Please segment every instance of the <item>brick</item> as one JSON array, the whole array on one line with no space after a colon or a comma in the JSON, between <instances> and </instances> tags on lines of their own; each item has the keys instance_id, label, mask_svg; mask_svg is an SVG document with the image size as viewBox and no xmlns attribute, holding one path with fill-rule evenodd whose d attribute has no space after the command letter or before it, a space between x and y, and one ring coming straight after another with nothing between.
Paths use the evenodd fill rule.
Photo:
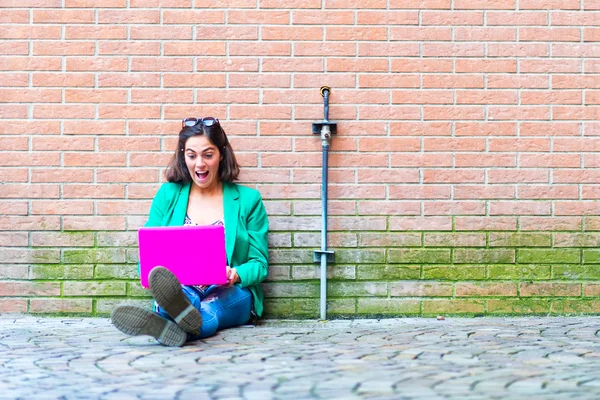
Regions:
<instances>
[{"instance_id":1,"label":"brick","mask_svg":"<svg viewBox=\"0 0 600 400\"><path fill-rule=\"evenodd\" d=\"M515 250L499 249L501 250L489 249L466 249L456 248L453 253L453 262L461 264L474 264L478 263L489 264L496 264L500 263L507 264L515 263Z\"/></svg>"},{"instance_id":2,"label":"brick","mask_svg":"<svg viewBox=\"0 0 600 400\"><path fill-rule=\"evenodd\" d=\"M517 217L483 217L469 216L467 217L455 217L455 227L457 231L466 230L484 230L488 231L495 230L501 231L506 229L511 231L516 230L517 222Z\"/></svg>"},{"instance_id":3,"label":"brick","mask_svg":"<svg viewBox=\"0 0 600 400\"><path fill-rule=\"evenodd\" d=\"M6 297L23 296L31 297L32 296L56 296L60 294L60 283L56 282L27 282L12 281L8 282L0 282L0 296Z\"/></svg>"},{"instance_id":4,"label":"brick","mask_svg":"<svg viewBox=\"0 0 600 400\"><path fill-rule=\"evenodd\" d=\"M65 28L65 39L69 40L74 39L97 39L106 40L110 39L114 40L118 39L123 40L127 38L127 27L123 26L112 26L108 25L104 26L71 26L67 25ZM80 10L72 10L78 13Z\"/></svg>"},{"instance_id":5,"label":"brick","mask_svg":"<svg viewBox=\"0 0 600 400\"><path fill-rule=\"evenodd\" d=\"M594 250L583 250L583 263L586 264L596 264L600 263L600 251Z\"/></svg>"},{"instance_id":6,"label":"brick","mask_svg":"<svg viewBox=\"0 0 600 400\"><path fill-rule=\"evenodd\" d=\"M335 247L357 247L357 239L355 233L346 233L330 232L327 239L329 245ZM294 239L294 247L319 247L321 243L320 233L294 233L293 237Z\"/></svg>"},{"instance_id":7,"label":"brick","mask_svg":"<svg viewBox=\"0 0 600 400\"><path fill-rule=\"evenodd\" d=\"M64 231L99 230L120 231L125 230L126 225L126 221L124 217L85 216L72 217L66 216L63 219L63 227ZM93 254L87 254L85 252L78 254L74 252L70 258L73 262L77 262L83 258L88 257L93 257ZM119 252L115 252L119 257L113 261L119 262L123 255Z\"/></svg>"},{"instance_id":8,"label":"brick","mask_svg":"<svg viewBox=\"0 0 600 400\"><path fill-rule=\"evenodd\" d=\"M486 14L486 22L488 26L501 25L513 25L517 26L538 25L547 25L549 20L548 12L544 11L529 11L525 12L505 11L488 11Z\"/></svg>"},{"instance_id":9,"label":"brick","mask_svg":"<svg viewBox=\"0 0 600 400\"><path fill-rule=\"evenodd\" d=\"M389 7L391 9L397 8L404 9L450 9L451 5L451 0L390 0Z\"/></svg>"},{"instance_id":10,"label":"brick","mask_svg":"<svg viewBox=\"0 0 600 400\"><path fill-rule=\"evenodd\" d=\"M68 281L64 283L64 296L107 296L124 295L126 292L126 287L125 282L99 282L95 281L77 282L72 282Z\"/></svg>"},{"instance_id":11,"label":"brick","mask_svg":"<svg viewBox=\"0 0 600 400\"><path fill-rule=\"evenodd\" d=\"M29 300L29 310L33 313L47 313L51 314L60 313L92 313L92 299L50 299L38 298Z\"/></svg>"},{"instance_id":12,"label":"brick","mask_svg":"<svg viewBox=\"0 0 600 400\"><path fill-rule=\"evenodd\" d=\"M581 260L580 250L576 249L517 249L517 258L519 263L549 263L560 264L579 263Z\"/></svg>"},{"instance_id":13,"label":"brick","mask_svg":"<svg viewBox=\"0 0 600 400\"><path fill-rule=\"evenodd\" d=\"M21 280L25 280L29 278L29 265L9 264L5 264L0 266L0 279Z\"/></svg>"},{"instance_id":14,"label":"brick","mask_svg":"<svg viewBox=\"0 0 600 400\"><path fill-rule=\"evenodd\" d=\"M600 278L600 272L597 266L591 265L556 265L552 267L552 278L557 279L569 281L574 280L596 280Z\"/></svg>"},{"instance_id":15,"label":"brick","mask_svg":"<svg viewBox=\"0 0 600 400\"><path fill-rule=\"evenodd\" d=\"M489 234L489 247L552 247L552 234L548 233L507 233L493 232Z\"/></svg>"},{"instance_id":16,"label":"brick","mask_svg":"<svg viewBox=\"0 0 600 400\"><path fill-rule=\"evenodd\" d=\"M421 215L421 207L419 202L415 201L387 201L383 203L380 201L363 201L358 204L358 213L361 215Z\"/></svg>"},{"instance_id":17,"label":"brick","mask_svg":"<svg viewBox=\"0 0 600 400\"><path fill-rule=\"evenodd\" d=\"M394 299L358 298L357 303L356 311L358 314L369 315L392 315L396 316L409 315L415 315L420 313L420 302L416 300Z\"/></svg>"},{"instance_id":18,"label":"brick","mask_svg":"<svg viewBox=\"0 0 600 400\"><path fill-rule=\"evenodd\" d=\"M390 295L400 297L449 297L453 295L453 284L449 283L423 282L394 282L390 284Z\"/></svg>"},{"instance_id":19,"label":"brick","mask_svg":"<svg viewBox=\"0 0 600 400\"><path fill-rule=\"evenodd\" d=\"M134 305L143 308L147 309L151 309L153 301L150 299L138 299L140 300L129 299L125 302L121 299L116 300L110 299L103 299L101 298L94 301L96 305L96 314L109 316L115 307L124 303L130 305Z\"/></svg>"},{"instance_id":20,"label":"brick","mask_svg":"<svg viewBox=\"0 0 600 400\"><path fill-rule=\"evenodd\" d=\"M306 280L319 279L321 272L320 265L316 264L313 266L292 266L291 280ZM327 268L327 279L355 279L355 266L341 266L329 265ZM272 270L270 266L268 270Z\"/></svg>"},{"instance_id":21,"label":"brick","mask_svg":"<svg viewBox=\"0 0 600 400\"><path fill-rule=\"evenodd\" d=\"M521 296L577 296L577 297L581 296L581 292L582 288L580 283L565 283L543 282L538 282L534 283L521 283L519 290Z\"/></svg>"},{"instance_id":22,"label":"brick","mask_svg":"<svg viewBox=\"0 0 600 400\"><path fill-rule=\"evenodd\" d=\"M424 43L422 53L423 57L484 57L484 47L483 43Z\"/></svg>"},{"instance_id":23,"label":"brick","mask_svg":"<svg viewBox=\"0 0 600 400\"><path fill-rule=\"evenodd\" d=\"M63 255L62 256L63 262L68 264L97 263L121 263L125 262L125 249L115 248L117 249L107 249L65 250L62 251Z\"/></svg>"},{"instance_id":24,"label":"brick","mask_svg":"<svg viewBox=\"0 0 600 400\"><path fill-rule=\"evenodd\" d=\"M388 262L392 263L411 264L417 263L428 264L437 264L450 262L451 255L450 254L450 249L441 249L437 250L429 249L388 249Z\"/></svg>"},{"instance_id":25,"label":"brick","mask_svg":"<svg viewBox=\"0 0 600 400\"><path fill-rule=\"evenodd\" d=\"M580 10L580 2L577 0L568 0L564 1L550 0L520 0L519 4L519 8L523 10L528 9L533 9L537 10L544 9L549 9L553 10L558 9L573 9Z\"/></svg>"},{"instance_id":26,"label":"brick","mask_svg":"<svg viewBox=\"0 0 600 400\"><path fill-rule=\"evenodd\" d=\"M486 235L482 233L423 233L423 243L425 247L484 247L486 244Z\"/></svg>"},{"instance_id":27,"label":"brick","mask_svg":"<svg viewBox=\"0 0 600 400\"><path fill-rule=\"evenodd\" d=\"M41 26L19 25L6 25L0 28L0 39L60 39L61 35L61 30L59 26ZM34 44L34 47L48 49L47 44L40 45L41 41ZM82 48L89 48L89 43L83 46ZM62 49L68 47L63 44ZM77 46L73 46L73 48L77 48ZM49 54L57 54L56 52ZM51 42L56 43L60 42Z\"/></svg>"},{"instance_id":28,"label":"brick","mask_svg":"<svg viewBox=\"0 0 600 400\"><path fill-rule=\"evenodd\" d=\"M385 250L361 250L344 250L346 249L336 251L336 263L349 264L362 264L383 263L385 259Z\"/></svg>"},{"instance_id":29,"label":"brick","mask_svg":"<svg viewBox=\"0 0 600 400\"><path fill-rule=\"evenodd\" d=\"M455 281L464 280L481 280L486 278L486 273L485 266L481 265L463 265L457 266L449 265L435 266L423 265L423 279L434 279Z\"/></svg>"},{"instance_id":30,"label":"brick","mask_svg":"<svg viewBox=\"0 0 600 400\"><path fill-rule=\"evenodd\" d=\"M37 279L59 280L76 279L91 279L93 276L94 265L69 265L59 264L55 265L49 264L51 265L32 265L31 268L30 279Z\"/></svg>"},{"instance_id":31,"label":"brick","mask_svg":"<svg viewBox=\"0 0 600 400\"><path fill-rule=\"evenodd\" d=\"M434 41L450 41L452 38L452 32L450 28L446 27L392 27L390 30L390 40L397 41L417 41L421 42Z\"/></svg>"},{"instance_id":32,"label":"brick","mask_svg":"<svg viewBox=\"0 0 600 400\"><path fill-rule=\"evenodd\" d=\"M452 230L452 219L449 217L390 217L390 224L389 229L393 231L402 231L421 230L425 231L429 230L438 231Z\"/></svg>"},{"instance_id":33,"label":"brick","mask_svg":"<svg viewBox=\"0 0 600 400\"><path fill-rule=\"evenodd\" d=\"M517 296L517 284L508 282L504 283L487 282L473 283L464 283L460 282L456 284L456 297L463 297L469 296L478 297L487 297L496 296L500 297L513 296Z\"/></svg>"},{"instance_id":34,"label":"brick","mask_svg":"<svg viewBox=\"0 0 600 400\"><path fill-rule=\"evenodd\" d=\"M64 200L59 202L50 200L35 200L31 202L31 215L45 215L49 214L66 215L90 215L94 213L94 206L93 202L89 201L73 200L75 201Z\"/></svg>"},{"instance_id":35,"label":"brick","mask_svg":"<svg viewBox=\"0 0 600 400\"><path fill-rule=\"evenodd\" d=\"M29 44L25 41L19 42L11 41L9 42L0 43L0 54L7 55L29 55ZM19 84L15 82L9 86L16 86ZM23 85L26 86L28 85Z\"/></svg>"},{"instance_id":36,"label":"brick","mask_svg":"<svg viewBox=\"0 0 600 400\"><path fill-rule=\"evenodd\" d=\"M328 294L332 297L350 297L361 296L359 297L387 296L388 290L388 283L384 282L339 282L329 281L327 287Z\"/></svg>"},{"instance_id":37,"label":"brick","mask_svg":"<svg viewBox=\"0 0 600 400\"><path fill-rule=\"evenodd\" d=\"M464 169L455 171L447 170L423 170L423 182L426 183L484 183L485 178L483 170L469 170Z\"/></svg>"},{"instance_id":38,"label":"brick","mask_svg":"<svg viewBox=\"0 0 600 400\"><path fill-rule=\"evenodd\" d=\"M345 200L341 201L328 201L328 215L356 215L356 203L353 201L348 201ZM294 215L320 215L321 211L321 201L294 201ZM286 215L290 215L290 213L286 213Z\"/></svg>"},{"instance_id":39,"label":"brick","mask_svg":"<svg viewBox=\"0 0 600 400\"><path fill-rule=\"evenodd\" d=\"M446 26L469 25L475 26L476 25L483 25L484 19L484 15L482 11L429 11L425 10L421 12L421 25L442 25Z\"/></svg>"},{"instance_id":40,"label":"brick","mask_svg":"<svg viewBox=\"0 0 600 400\"><path fill-rule=\"evenodd\" d=\"M546 76L524 75L513 76L509 75L496 75L488 77L488 88L549 88L549 78Z\"/></svg>"},{"instance_id":41,"label":"brick","mask_svg":"<svg viewBox=\"0 0 600 400\"><path fill-rule=\"evenodd\" d=\"M322 10L294 10L291 19L292 25L318 25L322 26L329 25L350 25L354 23L354 11ZM281 20L289 21L289 12L279 13ZM238 19L244 21L243 23L249 23L248 14L245 12L243 16L240 15ZM261 23L275 24L274 19L270 18L266 20L264 18ZM370 13L363 11L358 11L358 24L362 20L361 16L365 13ZM229 11L230 24L231 23L232 11ZM267 12L274 13L272 11Z\"/></svg>"},{"instance_id":42,"label":"brick","mask_svg":"<svg viewBox=\"0 0 600 400\"><path fill-rule=\"evenodd\" d=\"M484 310L484 301L480 300L454 299L442 300L423 300L422 305L422 311L423 315L438 315L443 314L447 315L452 314L483 314Z\"/></svg>"},{"instance_id":43,"label":"brick","mask_svg":"<svg viewBox=\"0 0 600 400\"><path fill-rule=\"evenodd\" d=\"M93 233L80 233L72 232L74 233L54 232L31 232L31 245L37 247L89 247L94 245L94 238Z\"/></svg>"},{"instance_id":44,"label":"brick","mask_svg":"<svg viewBox=\"0 0 600 400\"><path fill-rule=\"evenodd\" d=\"M0 313L27 313L27 300L23 299L0 299Z\"/></svg>"},{"instance_id":45,"label":"brick","mask_svg":"<svg viewBox=\"0 0 600 400\"><path fill-rule=\"evenodd\" d=\"M509 279L513 280L522 279L532 280L537 279L550 279L551 275L552 266L548 265L532 264L519 264L517 265L492 265L488 266L488 273L489 279L495 279L505 280Z\"/></svg>"},{"instance_id":46,"label":"brick","mask_svg":"<svg viewBox=\"0 0 600 400\"><path fill-rule=\"evenodd\" d=\"M418 279L420 275L420 270L419 266L403 265L356 265L356 279L361 280L367 280L382 279L387 280L410 279Z\"/></svg>"},{"instance_id":47,"label":"brick","mask_svg":"<svg viewBox=\"0 0 600 400\"><path fill-rule=\"evenodd\" d=\"M387 40L388 38L387 28L381 27L327 27L325 35L327 41L378 41Z\"/></svg>"},{"instance_id":48,"label":"brick","mask_svg":"<svg viewBox=\"0 0 600 400\"><path fill-rule=\"evenodd\" d=\"M582 218L580 217L520 217L520 227L522 231L543 230L581 231L582 227Z\"/></svg>"},{"instance_id":49,"label":"brick","mask_svg":"<svg viewBox=\"0 0 600 400\"><path fill-rule=\"evenodd\" d=\"M5 87L21 87L29 85L29 78L27 73L0 73L0 86Z\"/></svg>"},{"instance_id":50,"label":"brick","mask_svg":"<svg viewBox=\"0 0 600 400\"><path fill-rule=\"evenodd\" d=\"M262 284L264 291L266 297L281 297L285 298L294 297L318 297L319 291L319 287L317 283L282 283L284 282L276 283L271 282Z\"/></svg>"},{"instance_id":51,"label":"brick","mask_svg":"<svg viewBox=\"0 0 600 400\"><path fill-rule=\"evenodd\" d=\"M551 304L549 300L539 299L490 299L486 301L487 305L487 312L491 314L521 314L526 315L541 314L543 315L549 313Z\"/></svg>"},{"instance_id":52,"label":"brick","mask_svg":"<svg viewBox=\"0 0 600 400\"><path fill-rule=\"evenodd\" d=\"M66 71L73 72L85 71L102 72L106 71L111 72L123 72L127 71L128 66L126 57L69 57L66 61ZM99 75L103 80L107 80L107 77L115 79L121 78L121 80L126 80L127 76L118 74L120 75Z\"/></svg>"},{"instance_id":53,"label":"brick","mask_svg":"<svg viewBox=\"0 0 600 400\"><path fill-rule=\"evenodd\" d=\"M19 230L23 231L32 230L60 230L60 221L59 217L49 216L14 216L16 217L8 216L2 216L0 219L0 230ZM33 255L39 253L42 255L50 255L55 256L54 251L45 250L41 251L35 250L23 249L19 250L21 258L27 259L29 256L26 254Z\"/></svg>"},{"instance_id":54,"label":"brick","mask_svg":"<svg viewBox=\"0 0 600 400\"><path fill-rule=\"evenodd\" d=\"M572 314L580 315L583 314L597 314L600 310L600 302L596 300L582 300L578 299L574 300L563 299L559 300L552 301L552 314L561 314L559 315Z\"/></svg>"},{"instance_id":55,"label":"brick","mask_svg":"<svg viewBox=\"0 0 600 400\"><path fill-rule=\"evenodd\" d=\"M596 284L585 284L584 287L584 296L589 297L597 297L600 293L600 285Z\"/></svg>"},{"instance_id":56,"label":"brick","mask_svg":"<svg viewBox=\"0 0 600 400\"><path fill-rule=\"evenodd\" d=\"M427 201L423 202L423 215L427 216L440 215L486 215L486 207L485 202L479 201L441 201L437 200L435 201Z\"/></svg>"}]
</instances>

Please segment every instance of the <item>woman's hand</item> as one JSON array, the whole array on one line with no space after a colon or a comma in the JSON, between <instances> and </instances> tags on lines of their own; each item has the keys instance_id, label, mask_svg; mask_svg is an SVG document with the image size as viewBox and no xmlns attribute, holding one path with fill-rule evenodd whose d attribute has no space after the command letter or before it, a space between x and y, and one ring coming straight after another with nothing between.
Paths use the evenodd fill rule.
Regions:
<instances>
[{"instance_id":1,"label":"woman's hand","mask_svg":"<svg viewBox=\"0 0 600 400\"><path fill-rule=\"evenodd\" d=\"M226 287L230 287L234 284L240 281L239 275L238 274L236 268L232 268L229 266L227 266L227 273L228 281L226 285Z\"/></svg>"}]
</instances>

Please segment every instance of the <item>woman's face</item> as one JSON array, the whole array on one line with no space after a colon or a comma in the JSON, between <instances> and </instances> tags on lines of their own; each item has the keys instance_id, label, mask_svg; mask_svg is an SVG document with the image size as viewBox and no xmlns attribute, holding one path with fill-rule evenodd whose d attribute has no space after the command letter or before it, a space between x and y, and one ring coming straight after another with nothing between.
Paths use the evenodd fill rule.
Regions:
<instances>
[{"instance_id":1,"label":"woman's face","mask_svg":"<svg viewBox=\"0 0 600 400\"><path fill-rule=\"evenodd\" d=\"M218 148L210 142L205 135L191 136L186 142L184 150L185 161L190 175L194 183L202 189L212 188L214 185L218 185L220 181L219 176L219 165L222 157Z\"/></svg>"}]
</instances>

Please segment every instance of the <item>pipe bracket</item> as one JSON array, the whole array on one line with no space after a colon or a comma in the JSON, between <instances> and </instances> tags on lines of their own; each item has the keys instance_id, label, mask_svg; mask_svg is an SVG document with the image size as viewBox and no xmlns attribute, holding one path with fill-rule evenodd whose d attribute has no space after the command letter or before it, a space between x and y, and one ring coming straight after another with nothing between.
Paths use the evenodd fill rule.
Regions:
<instances>
[{"instance_id":1,"label":"pipe bracket","mask_svg":"<svg viewBox=\"0 0 600 400\"><path fill-rule=\"evenodd\" d=\"M322 254L326 254L326 259L328 263L333 263L335 262L335 258L334 251L324 250L315 250L313 256L313 262L316 263L320 263L321 261L321 256Z\"/></svg>"}]
</instances>

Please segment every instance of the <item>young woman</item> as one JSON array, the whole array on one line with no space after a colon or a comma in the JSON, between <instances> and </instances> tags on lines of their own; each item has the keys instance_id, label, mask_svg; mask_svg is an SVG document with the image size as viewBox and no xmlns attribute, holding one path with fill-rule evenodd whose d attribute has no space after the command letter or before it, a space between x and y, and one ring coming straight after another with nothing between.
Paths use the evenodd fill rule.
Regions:
<instances>
[{"instance_id":1,"label":"young woman","mask_svg":"<svg viewBox=\"0 0 600 400\"><path fill-rule=\"evenodd\" d=\"M166 177L168 182L161 186L154 198L146 226L207 225L221 224L225 227L228 283L224 285L198 286L183 286L169 270L161 267L154 268L149 275L150 290L155 300L154 311L131 305L122 305L114 308L111 318L116 328L129 335L150 335L167 346L181 346L187 341L212 336L217 330L246 324L252 316L261 317L263 310L263 294L260 284L267 276L268 266L268 219L260 194L256 190L233 183L238 177L239 167L232 148L218 120L212 117L184 119L175 153L167 168ZM191 257L202 257L202 247L190 242L173 251L186 252Z\"/></svg>"}]
</instances>

